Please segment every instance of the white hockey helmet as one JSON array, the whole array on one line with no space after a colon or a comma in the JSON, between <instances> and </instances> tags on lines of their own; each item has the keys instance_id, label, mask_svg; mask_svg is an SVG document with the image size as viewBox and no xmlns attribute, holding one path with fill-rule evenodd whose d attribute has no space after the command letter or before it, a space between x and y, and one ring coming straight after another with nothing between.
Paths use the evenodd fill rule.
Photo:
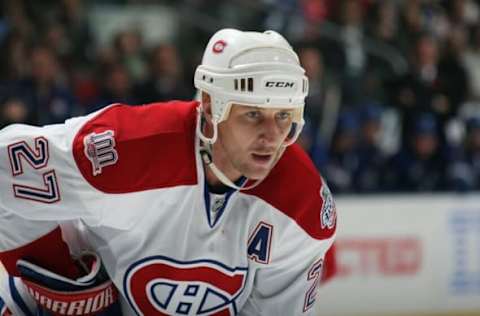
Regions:
<instances>
[{"instance_id":1,"label":"white hockey helmet","mask_svg":"<svg viewBox=\"0 0 480 316\"><path fill-rule=\"evenodd\" d=\"M276 108L295 109L292 129L284 146L290 145L296 140L304 124L303 116L304 100L308 92L308 80L303 69L300 65L298 57L284 37L274 31L258 32L244 32L234 29L222 29L213 35L205 50L201 64L197 68L195 73L194 82L196 88L209 94L211 99L212 119L214 134L212 138L206 138L201 131L199 135L205 142L214 143L217 136L217 125L228 118L229 111L233 103L264 108Z\"/></svg>"}]
</instances>

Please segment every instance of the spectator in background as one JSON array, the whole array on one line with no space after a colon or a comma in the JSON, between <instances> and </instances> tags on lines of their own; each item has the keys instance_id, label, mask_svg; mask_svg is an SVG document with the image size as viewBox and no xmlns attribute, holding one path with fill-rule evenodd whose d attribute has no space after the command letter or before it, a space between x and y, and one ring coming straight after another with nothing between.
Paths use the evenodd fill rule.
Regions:
<instances>
[{"instance_id":1,"label":"spectator in background","mask_svg":"<svg viewBox=\"0 0 480 316\"><path fill-rule=\"evenodd\" d=\"M328 161L325 167L325 176L329 178L329 185L332 191L336 193L353 193L355 189L355 185L353 176L359 165L359 161L357 153L358 143L359 122L356 113L352 111L348 111L340 114L337 124L337 128L333 137L329 151Z\"/></svg>"},{"instance_id":2,"label":"spectator in background","mask_svg":"<svg viewBox=\"0 0 480 316\"><path fill-rule=\"evenodd\" d=\"M104 78L99 83L99 95L97 101L87 107L87 112L92 112L114 103L120 103L133 105L138 104L138 100L134 97L132 80L125 66L121 64L107 64L104 68L100 68L99 71L103 74Z\"/></svg>"},{"instance_id":3,"label":"spectator in background","mask_svg":"<svg viewBox=\"0 0 480 316\"><path fill-rule=\"evenodd\" d=\"M61 4L59 8L57 20L63 25L70 50L69 55L72 64L77 65L84 65L93 61L93 50L95 47L87 17L87 13L85 9L85 2L80 0L61 0Z\"/></svg>"},{"instance_id":4,"label":"spectator in background","mask_svg":"<svg viewBox=\"0 0 480 316\"><path fill-rule=\"evenodd\" d=\"M305 141L308 137L308 143L313 146L319 133L324 110L325 86L326 79L324 76L324 68L322 56L319 50L314 47L304 47L299 50L299 57L301 65L304 67L306 75L309 79L309 95L305 101L308 105L305 110L305 120L309 126L309 133L301 136ZM310 152L310 146L303 148L308 152Z\"/></svg>"},{"instance_id":5,"label":"spectator in background","mask_svg":"<svg viewBox=\"0 0 480 316\"><path fill-rule=\"evenodd\" d=\"M442 147L437 131L437 121L434 115L430 113L424 113L416 116L413 127L413 132L411 136L408 140L408 146L403 147L398 154L394 155L390 160L386 169L385 178L385 188L390 190L403 192L407 191L424 192L433 192L447 189L446 182L445 172L447 165L447 156L444 147Z\"/></svg>"},{"instance_id":6,"label":"spectator in background","mask_svg":"<svg viewBox=\"0 0 480 316\"><path fill-rule=\"evenodd\" d=\"M87 21L82 9L81 4L78 0L63 0L60 6L54 9L45 28L43 37L45 44L55 51L66 73L70 77L75 76L74 72L79 67L85 67L88 63L91 67L93 60L93 48L94 44Z\"/></svg>"},{"instance_id":7,"label":"spectator in background","mask_svg":"<svg viewBox=\"0 0 480 316\"><path fill-rule=\"evenodd\" d=\"M415 34L421 33L423 30L423 25L422 14L421 1L415 0L405 0L402 5L401 24L401 28L406 36L411 38Z\"/></svg>"},{"instance_id":8,"label":"spectator in background","mask_svg":"<svg viewBox=\"0 0 480 316\"><path fill-rule=\"evenodd\" d=\"M304 19L309 23L313 23L318 24L323 22L331 15L332 5L332 0L300 0L300 5L303 15Z\"/></svg>"},{"instance_id":9,"label":"spectator in background","mask_svg":"<svg viewBox=\"0 0 480 316\"><path fill-rule=\"evenodd\" d=\"M331 140L335 127L336 119L340 106L338 102L339 97L338 80L333 73L326 74L325 64L322 54L318 48L314 46L304 46L298 50L300 62L306 71L306 75L309 79L309 95L305 100L306 104L305 115L306 126L299 138L299 142L310 155L317 167L322 171L327 158L327 148ZM328 99L328 107L326 103Z\"/></svg>"},{"instance_id":10,"label":"spectator in background","mask_svg":"<svg viewBox=\"0 0 480 316\"><path fill-rule=\"evenodd\" d=\"M477 23L479 19L480 15L479 5L478 1L473 0L449 0L447 1L443 1L444 6L447 13L450 25L454 27L470 27Z\"/></svg>"},{"instance_id":11,"label":"spectator in background","mask_svg":"<svg viewBox=\"0 0 480 316\"><path fill-rule=\"evenodd\" d=\"M27 106L21 99L13 97L8 97L4 102L0 103L0 129L10 124L17 123L30 123L28 115L29 115Z\"/></svg>"},{"instance_id":12,"label":"spectator in background","mask_svg":"<svg viewBox=\"0 0 480 316\"><path fill-rule=\"evenodd\" d=\"M405 56L410 55L412 45L418 37L419 34L426 33L433 35L434 33L432 29L432 22L434 21L438 22L439 18L436 18L439 12L432 7L435 5L433 1L409 0L401 1L401 10L399 27L401 30L398 35L398 45Z\"/></svg>"},{"instance_id":13,"label":"spectator in background","mask_svg":"<svg viewBox=\"0 0 480 316\"><path fill-rule=\"evenodd\" d=\"M29 57L31 68L31 72L29 76L13 84L11 95L12 99L19 99L26 105L29 119L28 122L32 122L39 125L58 123L62 122L74 115L78 114L78 109L75 98L69 89L64 83L64 78L59 64L55 54L48 48L44 46L37 46L32 49Z\"/></svg>"},{"instance_id":14,"label":"spectator in background","mask_svg":"<svg viewBox=\"0 0 480 316\"><path fill-rule=\"evenodd\" d=\"M5 82L19 80L27 75L29 70L27 61L28 59L28 47L27 39L22 36L18 31L11 31L4 40L0 48L3 54L3 57L0 61L0 79Z\"/></svg>"},{"instance_id":15,"label":"spectator in background","mask_svg":"<svg viewBox=\"0 0 480 316\"><path fill-rule=\"evenodd\" d=\"M371 47L367 40L368 30L365 20L366 10L368 7L362 0L344 0L338 2L337 7L338 20L341 28L339 41L340 47L334 45L326 50L330 51L328 59L333 60L333 64L340 66L339 73L341 73L342 107L354 108L362 103L369 102L373 100L377 101L384 98L383 86L381 83L383 77L392 75L392 67L387 63L374 56L370 51ZM388 13L388 9L383 11ZM325 64L330 65L330 61ZM384 25L378 27L384 27Z\"/></svg>"},{"instance_id":16,"label":"spectator in background","mask_svg":"<svg viewBox=\"0 0 480 316\"><path fill-rule=\"evenodd\" d=\"M185 84L182 65L177 49L173 45L164 43L159 45L152 49L151 53L147 80L145 81L136 88L136 94L139 100L144 103L148 103L156 101L177 100L191 99L195 92Z\"/></svg>"},{"instance_id":17,"label":"spectator in background","mask_svg":"<svg viewBox=\"0 0 480 316\"><path fill-rule=\"evenodd\" d=\"M394 80L389 87L390 103L394 105L399 111L402 121L402 142L404 147L409 146L410 139L414 136L410 133L414 129L416 118L419 114L425 112L434 114L436 116L435 121L449 111L451 105L446 92L442 90L447 83L439 86L439 71L438 67L439 59L439 49L438 42L431 36L427 34L423 34L415 42L411 58L411 69L409 73ZM441 138L441 142L445 139L443 127L441 124L434 124L438 129L437 133Z\"/></svg>"},{"instance_id":18,"label":"spectator in background","mask_svg":"<svg viewBox=\"0 0 480 316\"><path fill-rule=\"evenodd\" d=\"M4 13L6 18L6 22L10 30L17 33L21 37L25 39L33 38L37 30L36 30L31 16L27 12L26 4L24 1L12 0L6 0L2 1Z\"/></svg>"},{"instance_id":19,"label":"spectator in background","mask_svg":"<svg viewBox=\"0 0 480 316\"><path fill-rule=\"evenodd\" d=\"M366 70L367 64L367 53L365 49L364 38L364 10L359 0L344 0L339 3L339 11L342 30L341 34L342 38L344 65L342 83L342 104L349 106L353 106L362 101L363 95L362 87L363 87L363 76Z\"/></svg>"},{"instance_id":20,"label":"spectator in background","mask_svg":"<svg viewBox=\"0 0 480 316\"><path fill-rule=\"evenodd\" d=\"M451 190L462 191L480 190L480 116L477 115L469 118L466 122L466 133L465 140L461 147L456 149L452 152L454 156L451 165L448 170L449 184Z\"/></svg>"},{"instance_id":21,"label":"spectator in background","mask_svg":"<svg viewBox=\"0 0 480 316\"><path fill-rule=\"evenodd\" d=\"M398 46L398 40L397 36L398 28L398 5L394 1L390 0L385 0L383 1L378 1L374 3L371 9L368 13L370 15L368 21L367 27L369 28L369 34L375 39L383 43L388 44L394 47Z\"/></svg>"},{"instance_id":22,"label":"spectator in background","mask_svg":"<svg viewBox=\"0 0 480 316\"><path fill-rule=\"evenodd\" d=\"M469 83L467 73L464 67L463 62L464 54L466 49L467 35L467 30L463 27L458 26L451 29L446 39L443 55L439 61L438 68L438 79L437 86L446 98L446 108L434 108L434 110L442 121L443 126L446 126L447 122L458 114L458 110L465 101L467 96ZM439 105L434 103L433 106Z\"/></svg>"},{"instance_id":23,"label":"spectator in background","mask_svg":"<svg viewBox=\"0 0 480 316\"><path fill-rule=\"evenodd\" d=\"M47 46L55 52L57 56L59 61L64 68L65 69L69 69L68 66L72 67L73 65L70 59L70 56L72 52L72 47L65 29L58 21L51 21L46 27L44 33L44 42L46 46Z\"/></svg>"},{"instance_id":24,"label":"spectator in background","mask_svg":"<svg viewBox=\"0 0 480 316\"><path fill-rule=\"evenodd\" d=\"M448 11L449 20L452 25L460 25L464 26L466 23L466 1L464 0L448 0L450 1L445 1L445 6L447 13Z\"/></svg>"},{"instance_id":25,"label":"spectator in background","mask_svg":"<svg viewBox=\"0 0 480 316\"><path fill-rule=\"evenodd\" d=\"M387 156L380 146L380 138L382 131L381 119L383 111L383 107L379 104L371 103L363 106L360 110L360 138L357 151L358 161L358 167L353 171L355 191L361 193L377 193L383 191L383 175L387 160Z\"/></svg>"},{"instance_id":26,"label":"spectator in background","mask_svg":"<svg viewBox=\"0 0 480 316\"><path fill-rule=\"evenodd\" d=\"M132 29L128 29L118 33L114 39L114 47L117 61L123 64L133 81L139 81L144 79L146 75L146 65L143 47L143 42L142 33L138 30Z\"/></svg>"},{"instance_id":27,"label":"spectator in background","mask_svg":"<svg viewBox=\"0 0 480 316\"><path fill-rule=\"evenodd\" d=\"M470 46L466 50L463 60L464 66L467 72L469 87L468 85L469 91L468 96L475 101L480 102L480 22L473 27L471 33Z\"/></svg>"},{"instance_id":28,"label":"spectator in background","mask_svg":"<svg viewBox=\"0 0 480 316\"><path fill-rule=\"evenodd\" d=\"M303 47L298 50L299 59L301 64L305 70L305 74L309 79L309 95L305 101L310 105L305 109L306 120L309 120L316 130L318 128L323 117L322 113L324 108L325 86L329 78L325 76L324 71L325 69L321 52L316 47Z\"/></svg>"}]
</instances>

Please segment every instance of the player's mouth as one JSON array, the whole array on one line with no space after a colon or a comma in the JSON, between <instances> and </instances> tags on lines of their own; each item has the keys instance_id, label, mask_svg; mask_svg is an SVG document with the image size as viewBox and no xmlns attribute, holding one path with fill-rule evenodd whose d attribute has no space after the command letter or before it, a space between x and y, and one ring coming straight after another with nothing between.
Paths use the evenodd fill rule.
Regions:
<instances>
[{"instance_id":1,"label":"player's mouth","mask_svg":"<svg viewBox=\"0 0 480 316\"><path fill-rule=\"evenodd\" d=\"M271 160L273 156L273 154L264 154L252 153L251 155L254 161L259 164L264 165L268 164Z\"/></svg>"}]
</instances>

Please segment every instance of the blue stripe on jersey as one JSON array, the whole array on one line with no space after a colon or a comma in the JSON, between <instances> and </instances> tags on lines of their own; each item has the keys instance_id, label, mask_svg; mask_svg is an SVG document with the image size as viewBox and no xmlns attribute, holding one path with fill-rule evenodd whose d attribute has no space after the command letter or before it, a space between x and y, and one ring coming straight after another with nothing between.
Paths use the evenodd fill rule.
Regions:
<instances>
[{"instance_id":1,"label":"blue stripe on jersey","mask_svg":"<svg viewBox=\"0 0 480 316\"><path fill-rule=\"evenodd\" d=\"M204 198L207 215L208 223L211 228L215 227L222 215L230 198L232 194L236 192L237 190L227 187L227 191L223 194L225 194L225 200L222 207L218 210L218 214L214 220L213 224L212 222L210 208L210 203L211 205L209 186L207 182L205 176L204 191ZM246 178L242 176L238 180L234 182L237 186L241 187L242 186L247 182L247 178Z\"/></svg>"},{"instance_id":2,"label":"blue stripe on jersey","mask_svg":"<svg viewBox=\"0 0 480 316\"><path fill-rule=\"evenodd\" d=\"M14 279L12 276L9 276L9 285L10 291L12 298L14 301L20 308L26 316L34 316L29 309L19 293L16 287Z\"/></svg>"}]
</instances>

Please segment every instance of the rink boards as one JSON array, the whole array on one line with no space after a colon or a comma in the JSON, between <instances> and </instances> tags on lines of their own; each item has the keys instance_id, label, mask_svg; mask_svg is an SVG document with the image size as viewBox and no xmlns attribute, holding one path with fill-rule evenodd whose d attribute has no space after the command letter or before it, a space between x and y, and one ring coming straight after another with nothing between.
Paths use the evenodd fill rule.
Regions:
<instances>
[{"instance_id":1,"label":"rink boards","mask_svg":"<svg viewBox=\"0 0 480 316\"><path fill-rule=\"evenodd\" d=\"M439 195L387 195L337 198L338 222L337 251L339 272L338 277L320 289L318 293L318 315L341 316L384 315L400 316L419 315L480 315L480 198L470 195L443 194Z\"/></svg>"}]
</instances>

